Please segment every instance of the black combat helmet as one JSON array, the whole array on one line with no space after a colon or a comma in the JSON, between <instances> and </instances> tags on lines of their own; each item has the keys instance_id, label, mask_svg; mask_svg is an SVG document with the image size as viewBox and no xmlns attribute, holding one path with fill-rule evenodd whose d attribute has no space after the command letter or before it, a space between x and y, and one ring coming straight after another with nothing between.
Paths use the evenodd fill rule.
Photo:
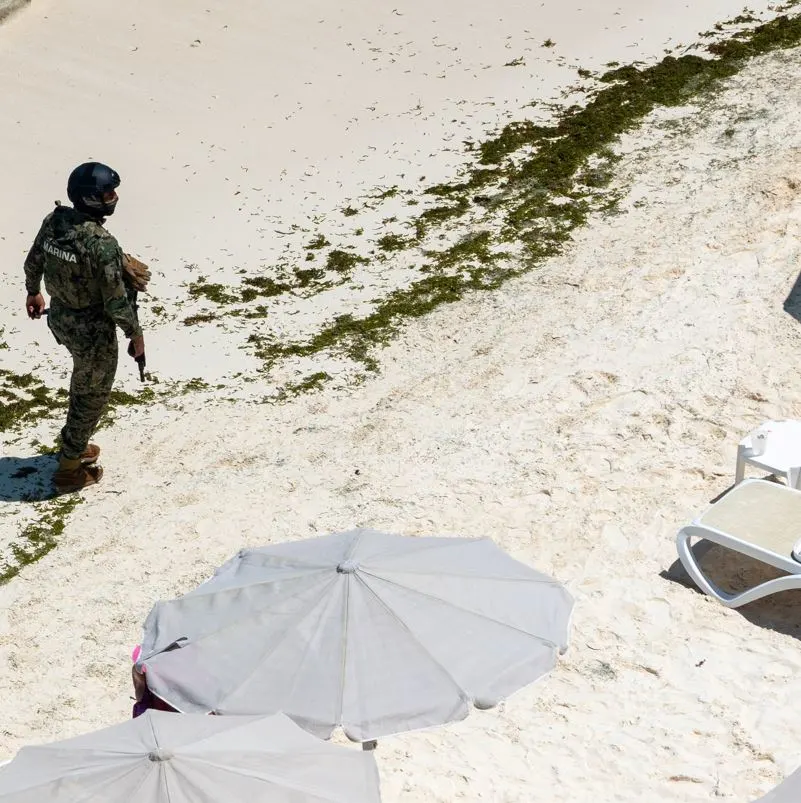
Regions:
<instances>
[{"instance_id":1,"label":"black combat helmet","mask_svg":"<svg viewBox=\"0 0 801 803\"><path fill-rule=\"evenodd\" d=\"M87 162L76 167L70 175L67 187L67 194L75 209L95 217L107 217L113 214L117 201L116 197L110 203L103 200L104 193L112 192L119 186L121 181L118 173L106 165L98 162Z\"/></svg>"}]
</instances>

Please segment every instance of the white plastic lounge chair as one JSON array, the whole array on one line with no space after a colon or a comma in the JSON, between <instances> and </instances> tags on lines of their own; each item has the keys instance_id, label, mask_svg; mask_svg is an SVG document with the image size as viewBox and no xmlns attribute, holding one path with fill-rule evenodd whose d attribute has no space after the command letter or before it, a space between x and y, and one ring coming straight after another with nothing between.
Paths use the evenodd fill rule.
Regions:
<instances>
[{"instance_id":1,"label":"white plastic lounge chair","mask_svg":"<svg viewBox=\"0 0 801 803\"><path fill-rule=\"evenodd\" d=\"M791 487L797 488L801 487L801 420L780 420L778 421L767 421L744 437L738 445L735 484L740 483L744 478L746 463L779 476L783 476ZM761 441L761 447L757 448L757 441Z\"/></svg>"},{"instance_id":2,"label":"white plastic lounge chair","mask_svg":"<svg viewBox=\"0 0 801 803\"><path fill-rule=\"evenodd\" d=\"M771 481L748 479L736 486L691 523L680 530L677 537L677 546L680 559L687 572L702 590L728 607L735 608L779 591L801 588L801 563L794 555L801 557L801 491ZM704 539L743 554L788 573L790 575L769 580L755 587L736 594L727 593L713 584L703 573L691 548L693 539Z\"/></svg>"}]
</instances>

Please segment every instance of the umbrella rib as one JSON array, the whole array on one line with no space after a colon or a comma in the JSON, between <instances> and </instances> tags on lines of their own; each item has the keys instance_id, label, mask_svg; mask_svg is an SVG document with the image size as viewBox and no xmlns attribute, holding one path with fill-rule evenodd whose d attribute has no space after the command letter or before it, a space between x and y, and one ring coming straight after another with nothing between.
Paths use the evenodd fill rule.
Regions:
<instances>
[{"instance_id":1,"label":"umbrella rib","mask_svg":"<svg viewBox=\"0 0 801 803\"><path fill-rule=\"evenodd\" d=\"M49 785L53 783L53 779L47 779L24 788L26 793ZM114 779L116 781L135 771L140 767L140 763L135 763ZM80 797L73 799L73 803L82 803L82 801L89 800L96 792L93 790ZM110 782L108 779L104 779L101 790L106 790ZM113 751L122 755L131 756L131 752L117 751ZM145 780L144 776L138 785L136 792L140 789ZM79 776L87 773L78 773ZM92 770L87 771L92 773Z\"/></svg>"},{"instance_id":2,"label":"umbrella rib","mask_svg":"<svg viewBox=\"0 0 801 803\"><path fill-rule=\"evenodd\" d=\"M190 643L194 645L199 643L217 634L232 624L231 622L222 624L214 630L211 630L193 639ZM140 658L140 662L145 662L150 659L163 653L163 649L150 653L146 657ZM294 594L288 595L284 599L290 599L299 596L309 589L304 588L298 591ZM248 588L252 586L244 586L234 589L222 589L216 593L222 594L228 591L240 591L244 588ZM259 615L264 613L264 609L259 609L253 611L249 616ZM187 599L187 597L177 598L182 601ZM161 604L168 605L176 600ZM237 625L243 620L237 620Z\"/></svg>"},{"instance_id":3,"label":"umbrella rib","mask_svg":"<svg viewBox=\"0 0 801 803\"><path fill-rule=\"evenodd\" d=\"M343 629L342 652L340 679L340 689L338 697L336 723L341 725L342 719L347 670L349 621L350 603L350 583L346 583L345 596ZM352 557L357 547L363 539L363 532L359 532L357 536L353 538L344 559L347 560Z\"/></svg>"},{"instance_id":4,"label":"umbrella rib","mask_svg":"<svg viewBox=\"0 0 801 803\"><path fill-rule=\"evenodd\" d=\"M378 602L392 618L396 620L401 627L407 634L415 645L417 645L457 688L464 694L464 691L448 670L435 658L424 644L417 639L412 631L403 619L391 608L387 604L374 589L359 576L359 582L375 597Z\"/></svg>"},{"instance_id":5,"label":"umbrella rib","mask_svg":"<svg viewBox=\"0 0 801 803\"><path fill-rule=\"evenodd\" d=\"M162 764L159 764L158 771L162 782L168 803L171 803L172 797L167 775L165 768ZM153 714L147 715L147 723L151 731L153 742L157 748L161 747L153 722Z\"/></svg>"},{"instance_id":6,"label":"umbrella rib","mask_svg":"<svg viewBox=\"0 0 801 803\"><path fill-rule=\"evenodd\" d=\"M463 537L431 537L417 538L413 536L398 536L406 541L411 541L415 543L415 549L411 552L407 543L399 543L388 548L384 551L377 553L375 557L386 558L392 558L399 555L418 554L435 550L462 547L484 541L491 541L486 537L469 538Z\"/></svg>"},{"instance_id":7,"label":"umbrella rib","mask_svg":"<svg viewBox=\"0 0 801 803\"><path fill-rule=\"evenodd\" d=\"M316 573L330 571L330 566L317 565L311 566L305 567L296 567L301 570L289 576L286 574L269 578L265 578L253 581L247 581L240 584L230 586L226 588L204 587L213 582L214 576L198 586L193 590L175 599L183 600L207 596L211 594L221 594L239 591L248 588L280 582L285 582L308 577ZM176 600L167 600L168 603Z\"/></svg>"},{"instance_id":8,"label":"umbrella rib","mask_svg":"<svg viewBox=\"0 0 801 803\"><path fill-rule=\"evenodd\" d=\"M258 562L254 561L248 563L247 565L256 566L261 569L268 565L275 567L275 561L278 560L278 567L306 570L311 569L315 569L330 568L330 563L321 563L317 560L305 560L302 558L293 556L290 558L279 555L271 555L265 552L259 552L256 550L251 550L248 554L261 556L264 560Z\"/></svg>"},{"instance_id":9,"label":"umbrella rib","mask_svg":"<svg viewBox=\"0 0 801 803\"><path fill-rule=\"evenodd\" d=\"M360 531L357 536L353 538L345 555L343 560L351 559L356 549L363 539L365 533Z\"/></svg>"},{"instance_id":10,"label":"umbrella rib","mask_svg":"<svg viewBox=\"0 0 801 803\"><path fill-rule=\"evenodd\" d=\"M308 607L301 611L294 619L291 627L285 628L282 635L274 643L268 651L264 654L263 658L270 656L283 642L288 636L293 627L303 620L310 612L324 597L331 583L329 582L323 586L321 592ZM264 661L263 659L238 685L219 697L218 704L222 704L222 702L236 692L252 678L257 673Z\"/></svg>"},{"instance_id":11,"label":"umbrella rib","mask_svg":"<svg viewBox=\"0 0 801 803\"><path fill-rule=\"evenodd\" d=\"M340 677L340 689L338 697L336 722L341 725L343 713L344 698L347 670L349 621L350 603L350 583L346 581L344 612L342 649L342 655Z\"/></svg>"},{"instance_id":12,"label":"umbrella rib","mask_svg":"<svg viewBox=\"0 0 801 803\"><path fill-rule=\"evenodd\" d=\"M135 792L138 792L142 787L146 779L147 773L145 772L136 789ZM137 765L134 765L129 772L124 773L122 777L134 771L137 767ZM132 795L132 799L136 799L137 794ZM79 800L74 803L81 803L81 801Z\"/></svg>"},{"instance_id":13,"label":"umbrella rib","mask_svg":"<svg viewBox=\"0 0 801 803\"><path fill-rule=\"evenodd\" d=\"M237 776L242 776L265 782L278 788L289 789L311 795L320 800L335 803L344 799L337 793L330 794L326 791L320 790L304 786L293 780L273 777L240 767L233 769L212 759L205 758L201 759L186 756L182 756L182 760L193 761L214 767L223 772ZM292 754L299 755L306 752L313 756L317 754L319 751L298 751ZM278 756L287 751L270 751L270 755Z\"/></svg>"},{"instance_id":14,"label":"umbrella rib","mask_svg":"<svg viewBox=\"0 0 801 803\"><path fill-rule=\"evenodd\" d=\"M160 747L159 741L153 724L153 718L152 714L145 717L150 730L153 741L153 743L156 747Z\"/></svg>"},{"instance_id":15,"label":"umbrella rib","mask_svg":"<svg viewBox=\"0 0 801 803\"><path fill-rule=\"evenodd\" d=\"M349 595L349 586L348 586L345 606L346 610L344 628L344 638L343 657L341 677L341 689L338 713L336 720L337 724L341 721L342 713L342 698L344 693L345 677L345 672L347 649L347 614ZM354 538L344 559L348 558L352 555L355 548L361 540L364 535L360 533L356 538ZM240 688L258 671L258 666L253 672L234 689L228 692L225 696L226 698L237 691ZM311 606L305 611L295 620L295 624L301 621L307 615L313 606ZM322 589L321 595L314 601L317 603L321 600L328 589L328 585ZM330 571L330 566L322 567L321 571ZM279 641L272 650L268 654L272 653L281 642ZM290 629L288 627L283 638L285 638Z\"/></svg>"},{"instance_id":16,"label":"umbrella rib","mask_svg":"<svg viewBox=\"0 0 801 803\"><path fill-rule=\"evenodd\" d=\"M415 543L415 549L410 549L408 543L394 545L383 551L377 552L373 557L381 560L388 559L393 559L399 556L416 555L444 549L454 549L475 547L483 543L489 543L501 555L527 568L526 564L522 564L506 552L492 539L486 536L472 538L456 536L450 537L443 536L418 538L414 536L398 536L405 541Z\"/></svg>"},{"instance_id":17,"label":"umbrella rib","mask_svg":"<svg viewBox=\"0 0 801 803\"><path fill-rule=\"evenodd\" d=\"M474 538L455 537L451 538L444 537L430 538L431 542L421 546L417 543L417 548L411 553L407 546L399 546L385 552L381 552L373 556L379 564L398 557L404 557L411 554L429 553L436 550L462 548L470 546L475 546L483 542L490 542L498 553L529 571L534 572L531 568L506 553L491 539L485 536ZM545 576L535 577L503 577L487 576L481 579L488 579L507 582L530 582L559 585L558 581L553 578ZM403 569L404 573L424 575L440 574L440 571L422 569ZM450 575L458 577L473 578L473 575L448 570ZM369 559L364 562L360 561L361 568L366 571L371 564Z\"/></svg>"},{"instance_id":18,"label":"umbrella rib","mask_svg":"<svg viewBox=\"0 0 801 803\"><path fill-rule=\"evenodd\" d=\"M338 705L336 722L341 725L342 719L347 671L349 619L350 607L350 583L346 583L343 630L342 652L342 656L340 678L340 691L338 697ZM347 560L351 559L356 549L363 539L364 533L361 532L353 539L343 560Z\"/></svg>"},{"instance_id":19,"label":"umbrella rib","mask_svg":"<svg viewBox=\"0 0 801 803\"><path fill-rule=\"evenodd\" d=\"M487 615L474 611L430 593L420 591L401 584L397 582L373 573L367 570L362 570L364 574L394 586L408 592L422 596L429 599L435 600L443 604L498 625L515 631L532 638L542 643L555 648L560 647L555 642L527 631L521 628L493 618ZM372 589L369 590L380 599L379 595ZM401 622L400 616L392 612ZM369 589L370 587L366 582L365 584Z\"/></svg>"},{"instance_id":20,"label":"umbrella rib","mask_svg":"<svg viewBox=\"0 0 801 803\"><path fill-rule=\"evenodd\" d=\"M477 576L472 574L456 572L449 569L448 576L476 580L491 580L495 582L522 583L532 583L561 586L560 581L550 577L509 577L486 575ZM395 570L399 573L426 576L431 576L442 575L442 570L404 569ZM368 573L380 576L374 573L381 569L370 569L368 564L361 564L360 568L364 573ZM393 569L385 569L390 573Z\"/></svg>"},{"instance_id":21,"label":"umbrella rib","mask_svg":"<svg viewBox=\"0 0 801 803\"><path fill-rule=\"evenodd\" d=\"M331 562L323 564L311 559L307 559L297 556L293 556L289 557L278 554L272 555L265 550L275 548L278 552L282 545L270 546L261 548L246 550L244 556L240 556L240 561L247 557L256 556L265 559L256 563L254 560L253 564L262 567L267 564L271 564L275 558L281 561L290 560L292 568L330 570L332 566ZM357 537L353 538L347 553L335 562L350 558L355 547L362 539L364 533L359 533ZM343 535L346 533L341 533L338 535Z\"/></svg>"}]
</instances>

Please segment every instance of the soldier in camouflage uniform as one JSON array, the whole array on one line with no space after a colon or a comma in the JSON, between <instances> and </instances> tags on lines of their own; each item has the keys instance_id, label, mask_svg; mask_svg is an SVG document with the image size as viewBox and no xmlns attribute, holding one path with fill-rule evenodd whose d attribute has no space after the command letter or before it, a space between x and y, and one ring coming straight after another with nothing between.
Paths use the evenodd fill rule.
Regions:
<instances>
[{"instance_id":1,"label":"soldier in camouflage uniform","mask_svg":"<svg viewBox=\"0 0 801 803\"><path fill-rule=\"evenodd\" d=\"M61 433L62 451L54 481L59 492L75 491L99 481L103 469L95 464L101 450L89 442L110 396L118 362L117 325L131 341L129 352L134 358L144 355L144 338L123 278L123 254L117 241L102 225L114 211L120 179L117 173L105 165L93 162L80 165L71 173L68 184L68 195L74 207L57 206L45 219L25 261L27 299L26 306L29 317L38 319L46 310L41 291L42 278L51 298L48 324L57 342L68 349L73 360L67 419Z\"/></svg>"}]
</instances>

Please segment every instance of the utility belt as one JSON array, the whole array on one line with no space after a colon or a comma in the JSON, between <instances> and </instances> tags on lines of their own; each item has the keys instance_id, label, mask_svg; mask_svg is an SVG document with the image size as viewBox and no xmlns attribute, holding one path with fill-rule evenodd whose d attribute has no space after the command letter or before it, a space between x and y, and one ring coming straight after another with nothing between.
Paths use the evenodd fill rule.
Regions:
<instances>
[{"instance_id":1,"label":"utility belt","mask_svg":"<svg viewBox=\"0 0 801 803\"><path fill-rule=\"evenodd\" d=\"M53 327L53 317L55 312L56 322L56 329L61 329L65 322L62 315L68 318L82 320L93 323L99 323L106 317L103 303L95 304L80 308L69 307L55 298L51 297L50 311L47 317L47 325L56 341L59 345L65 345L61 338L60 339Z\"/></svg>"}]
</instances>

